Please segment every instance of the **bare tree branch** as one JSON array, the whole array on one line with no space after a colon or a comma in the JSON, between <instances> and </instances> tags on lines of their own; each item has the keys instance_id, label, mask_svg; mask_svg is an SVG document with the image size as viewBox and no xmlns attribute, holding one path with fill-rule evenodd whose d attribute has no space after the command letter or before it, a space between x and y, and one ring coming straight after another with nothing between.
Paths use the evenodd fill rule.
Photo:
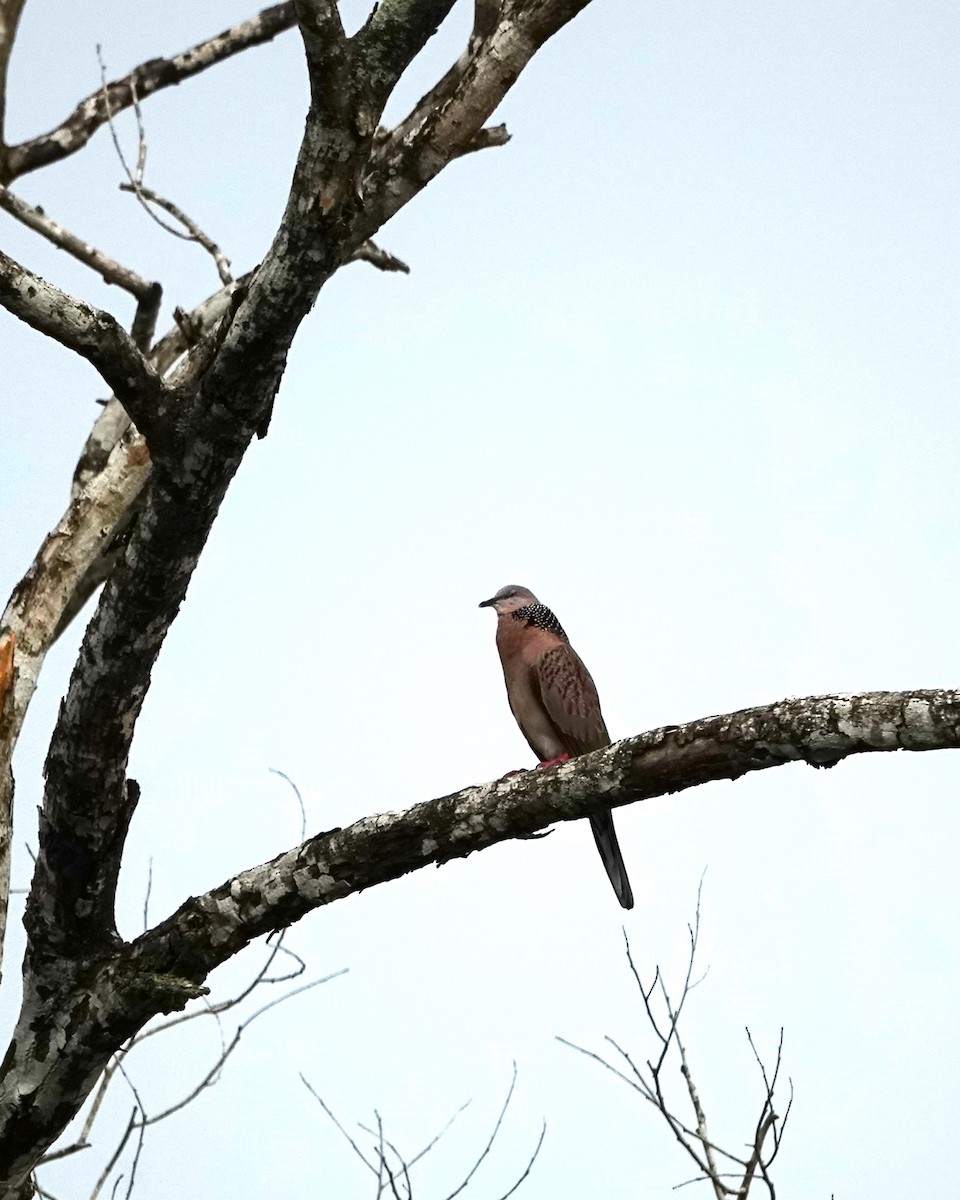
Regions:
<instances>
[{"instance_id":1,"label":"bare tree branch","mask_svg":"<svg viewBox=\"0 0 960 1200\"><path fill-rule=\"evenodd\" d=\"M233 282L229 261L220 248L203 230L197 223L172 202L141 183L120 184L120 190L134 193L148 202L157 205L181 223L186 232L185 234L167 225L163 225L168 231L185 240L197 243L214 259L222 284L228 285Z\"/></svg>"},{"instance_id":2,"label":"bare tree branch","mask_svg":"<svg viewBox=\"0 0 960 1200\"><path fill-rule=\"evenodd\" d=\"M644 986L633 960L626 934L628 962L642 999L645 1015L661 1047L660 1055L646 1061L646 1071L637 1067L629 1053L608 1036L606 1040L629 1066L631 1074L626 1074L602 1056L561 1038L557 1040L598 1063L626 1082L658 1111L685 1152L696 1164L700 1174L677 1185L675 1190L698 1182L709 1182L716 1200L724 1200L728 1197L746 1200L758 1172L767 1187L771 1200L775 1200L775 1189L767 1171L778 1150L784 1122L778 1135L776 1126L779 1120L774 1107L774 1091L782 1060L783 1032L781 1028L774 1076L769 1077L748 1029L747 1038L763 1077L764 1095L748 1158L744 1159L719 1146L710 1136L705 1110L692 1074L679 1028L679 1019L687 997L704 976L694 981L693 972L698 948L703 877L698 888L695 920L688 928L690 943L686 972L678 1005L673 1005L662 974L658 967L649 988ZM671 1046L676 1046L680 1071L695 1118L694 1128L678 1117L665 1092L663 1074ZM651 998L658 989L666 1016L666 1033L661 1028ZM720 1169L718 1156L741 1169L736 1172ZM772 1132L774 1152L764 1157L764 1144Z\"/></svg>"},{"instance_id":3,"label":"bare tree branch","mask_svg":"<svg viewBox=\"0 0 960 1200\"><path fill-rule=\"evenodd\" d=\"M135 94L142 100L164 88L175 85L249 48L269 41L296 24L292 3L280 3L169 59L157 58L140 65L124 77L107 85L106 96L101 89L87 97L55 130L9 149L0 177L0 183L10 183L13 179L71 155L84 146L98 129L108 121L108 110L114 114L131 106Z\"/></svg>"},{"instance_id":4,"label":"bare tree branch","mask_svg":"<svg viewBox=\"0 0 960 1200\"><path fill-rule=\"evenodd\" d=\"M454 1200L468 1185L492 1149L511 1101L516 1086L517 1076L517 1066L515 1060L512 1067L512 1076L506 1097L489 1138L486 1144L472 1167L458 1187L448 1194L446 1200Z\"/></svg>"},{"instance_id":5,"label":"bare tree branch","mask_svg":"<svg viewBox=\"0 0 960 1200\"><path fill-rule=\"evenodd\" d=\"M97 55L101 72L102 90L110 133L119 160L128 178L128 183L120 185L121 190L131 192L151 219L167 232L180 239L197 243L213 257L222 284L229 286L233 281L229 262L215 242L193 220L171 201L145 186L144 180L148 151L145 129L139 97L135 86L131 89L138 136L138 152L136 168L131 170L122 148L111 108L104 61L98 44ZM181 225L180 229L158 217L151 205L158 207L170 214Z\"/></svg>"},{"instance_id":6,"label":"bare tree branch","mask_svg":"<svg viewBox=\"0 0 960 1200\"><path fill-rule=\"evenodd\" d=\"M7 78L10 59L15 42L20 18L25 4L25 0L0 0L0 178L2 178L4 162L6 155L5 126Z\"/></svg>"},{"instance_id":7,"label":"bare tree branch","mask_svg":"<svg viewBox=\"0 0 960 1200\"><path fill-rule=\"evenodd\" d=\"M585 8L589 0L535 0L531 4L507 0L499 7L490 0L476 0L473 32L460 59L388 137L380 141L364 181L364 216L355 226L357 234L369 238L452 160L487 144L501 144L507 133L482 132L487 121L540 47Z\"/></svg>"},{"instance_id":8,"label":"bare tree branch","mask_svg":"<svg viewBox=\"0 0 960 1200\"><path fill-rule=\"evenodd\" d=\"M542 1125L538 1140L535 1146L531 1156L524 1170L515 1182L498 1200L506 1200L515 1193L522 1184L529 1176L542 1148L545 1138L547 1126L545 1120Z\"/></svg>"},{"instance_id":9,"label":"bare tree branch","mask_svg":"<svg viewBox=\"0 0 960 1200\"><path fill-rule=\"evenodd\" d=\"M396 1200L402 1200L398 1186L397 1171L390 1166L387 1150L396 1158L407 1200L412 1200L411 1168L435 1147L456 1119L469 1105L469 1101L462 1105L441 1130L420 1152L408 1160L385 1135L381 1115L375 1110L376 1131L363 1123L357 1123L360 1129L374 1138L374 1162L367 1156L320 1095L301 1072L300 1079L357 1156L371 1172L377 1176L377 1200L388 1190L383 1178L386 1173L390 1194ZM452 1200L464 1191L490 1153L499 1134L516 1086L517 1068L514 1062L510 1086L489 1138L464 1179L445 1199ZM544 1122L536 1145L524 1170L500 1200L505 1200L515 1192L529 1175L542 1147L546 1131L546 1122Z\"/></svg>"},{"instance_id":10,"label":"bare tree branch","mask_svg":"<svg viewBox=\"0 0 960 1200\"><path fill-rule=\"evenodd\" d=\"M139 300L156 303L160 290L160 284L146 280L135 272L123 266L49 217L42 208L31 205L4 187L0 185L0 207L55 245L98 273L106 283L118 286L129 292Z\"/></svg>"},{"instance_id":11,"label":"bare tree branch","mask_svg":"<svg viewBox=\"0 0 960 1200\"><path fill-rule=\"evenodd\" d=\"M219 1080L227 1060L237 1048L245 1031L268 1011L302 993L345 974L345 968L286 991L261 1005L238 1023L229 1042L224 1035L220 1016L240 1005L261 987L299 977L305 969L304 960L282 945L283 933L249 981L235 994L214 1004L207 1003L171 1020L147 1026L118 1050L102 1074L76 1140L45 1155L39 1166L69 1156L91 1147L93 1130L113 1081L120 1074L138 1102L139 1114L133 1124L138 1136L137 1155L131 1168L130 1182L135 1177L136 1161L143 1146L146 1129L180 1112ZM214 1017L220 1033L220 1051L195 1085L188 1087L182 1096L159 1111L149 1113L133 1081L131 1059L138 1045L157 1034L167 1034L180 1023L203 1017ZM123 1144L108 1162L98 1185L101 1191L107 1186L111 1172L116 1170L123 1149L133 1135L131 1131L124 1136ZM280 975L271 975L271 968L279 954L288 954L297 962L297 969Z\"/></svg>"},{"instance_id":12,"label":"bare tree branch","mask_svg":"<svg viewBox=\"0 0 960 1200\"><path fill-rule=\"evenodd\" d=\"M85 358L104 378L148 442L158 433L160 421L165 412L168 396L163 382L128 335L111 315L59 290L0 251L0 305L27 324Z\"/></svg>"},{"instance_id":13,"label":"bare tree branch","mask_svg":"<svg viewBox=\"0 0 960 1200\"><path fill-rule=\"evenodd\" d=\"M954 690L800 698L660 729L625 740L549 771L524 773L395 812L366 817L345 829L321 834L268 862L241 873L204 896L190 899L177 912L132 944L134 954L173 964L196 982L253 937L294 922L310 910L433 863L442 864L504 840L538 831L558 820L581 819L603 806L614 807L793 762L829 767L848 756L867 752L956 748L960 741L960 694Z\"/></svg>"}]
</instances>

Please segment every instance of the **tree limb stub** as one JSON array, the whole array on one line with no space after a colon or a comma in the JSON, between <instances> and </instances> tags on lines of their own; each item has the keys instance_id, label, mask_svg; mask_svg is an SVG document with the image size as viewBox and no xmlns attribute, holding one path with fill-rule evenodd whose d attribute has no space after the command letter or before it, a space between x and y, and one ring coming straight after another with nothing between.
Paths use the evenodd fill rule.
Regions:
<instances>
[{"instance_id":1,"label":"tree limb stub","mask_svg":"<svg viewBox=\"0 0 960 1200\"><path fill-rule=\"evenodd\" d=\"M828 767L851 755L878 751L946 749L960 747L960 691L927 691L821 696L790 700L646 732L546 772L531 771L419 804L405 811L369 816L344 829L318 835L274 859L242 873L199 898L191 898L177 912L132 944L135 955L197 981L256 937L296 921L311 910L431 864L439 865L502 841L534 833L559 820L577 820L606 807L617 807L791 762Z\"/></svg>"}]
</instances>

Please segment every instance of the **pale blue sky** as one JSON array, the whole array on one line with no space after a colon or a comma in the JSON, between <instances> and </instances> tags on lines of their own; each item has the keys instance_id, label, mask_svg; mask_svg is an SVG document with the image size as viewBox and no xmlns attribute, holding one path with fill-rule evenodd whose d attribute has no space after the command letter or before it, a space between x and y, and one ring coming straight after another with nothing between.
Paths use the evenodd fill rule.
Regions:
<instances>
[{"instance_id":1,"label":"pale blue sky","mask_svg":"<svg viewBox=\"0 0 960 1200\"><path fill-rule=\"evenodd\" d=\"M148 857L154 856L153 915L294 842L299 819L271 766L298 780L314 831L492 778L531 759L505 705L490 616L475 606L504 582L524 582L555 610L595 676L613 736L796 694L957 684L958 148L960 16L950 3L594 3L536 59L499 114L515 136L508 147L457 162L380 235L382 244L412 264L408 279L353 265L334 279L299 332L268 439L252 447L155 672L130 768L143 789L120 891L125 933L137 930ZM511 844L367 893L304 920L290 941L320 974L346 966L351 973L263 1019L217 1089L150 1139L137 1196L369 1195L371 1182L296 1079L302 1070L344 1120L381 1113L395 1142L414 1150L472 1095L462 1131L439 1150L418 1197L445 1197L486 1137L516 1058L520 1073L515 1109L475 1196L495 1200L526 1160L545 1115L548 1139L522 1197L662 1197L692 1172L668 1133L625 1087L554 1041L555 1033L598 1049L607 1032L643 1059L651 1049L621 947L624 923L641 967L681 970L699 875L707 867L702 959L712 969L690 1007L687 1047L718 1142L750 1137L760 1099L743 1025L769 1050L782 1024L797 1098L776 1174L781 1197L889 1200L949 1193L958 1116L957 755L874 756L824 772L790 767L619 811L618 826L638 905L623 919L584 826L563 827L542 842ZM307 81L295 33L147 101L148 184L175 199L217 238L240 272L259 260L279 219L303 122ZM8 318L0 320L4 393L0 466L5 593L62 510L77 453L105 388L87 366ZM114 76L153 55L174 53L251 12L233 0L204 4L67 6L30 0L12 72L11 137L48 129L98 83L97 41ZM126 195L107 133L76 158L21 181L18 192L144 275L163 279L168 304L192 305L217 286L209 260L154 228ZM18 756L19 840L32 838L43 753L80 627L53 653ZM54 282L129 318L128 300L0 214L2 246ZM136 1074L147 1103L159 1105L217 1044L207 1029L174 1062L172 1041ZM398 117L461 48L470 15L462 3L390 107ZM88 1151L63 1169L58 1196L85 1196L102 1160Z\"/></svg>"}]
</instances>

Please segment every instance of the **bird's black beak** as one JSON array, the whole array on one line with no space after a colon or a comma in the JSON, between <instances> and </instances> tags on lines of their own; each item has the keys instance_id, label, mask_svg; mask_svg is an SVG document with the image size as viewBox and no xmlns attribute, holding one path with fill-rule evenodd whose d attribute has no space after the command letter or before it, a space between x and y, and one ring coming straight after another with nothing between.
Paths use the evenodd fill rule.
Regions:
<instances>
[{"instance_id":1,"label":"bird's black beak","mask_svg":"<svg viewBox=\"0 0 960 1200\"><path fill-rule=\"evenodd\" d=\"M495 600L492 598L480 602L479 607L487 607L495 605Z\"/></svg>"}]
</instances>

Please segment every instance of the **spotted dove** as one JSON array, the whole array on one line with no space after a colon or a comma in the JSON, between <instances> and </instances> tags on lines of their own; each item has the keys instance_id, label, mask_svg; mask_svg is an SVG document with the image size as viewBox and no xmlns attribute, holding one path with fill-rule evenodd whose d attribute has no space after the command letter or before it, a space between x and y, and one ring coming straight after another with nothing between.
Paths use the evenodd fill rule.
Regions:
<instances>
[{"instance_id":1,"label":"spotted dove","mask_svg":"<svg viewBox=\"0 0 960 1200\"><path fill-rule=\"evenodd\" d=\"M498 617L496 641L501 660L510 708L526 740L544 768L610 744L594 682L553 612L525 588L513 585L504 587L479 607L494 607ZM590 817L591 827L606 870L621 905L626 909L633 908L633 897L613 825L610 809Z\"/></svg>"}]
</instances>

